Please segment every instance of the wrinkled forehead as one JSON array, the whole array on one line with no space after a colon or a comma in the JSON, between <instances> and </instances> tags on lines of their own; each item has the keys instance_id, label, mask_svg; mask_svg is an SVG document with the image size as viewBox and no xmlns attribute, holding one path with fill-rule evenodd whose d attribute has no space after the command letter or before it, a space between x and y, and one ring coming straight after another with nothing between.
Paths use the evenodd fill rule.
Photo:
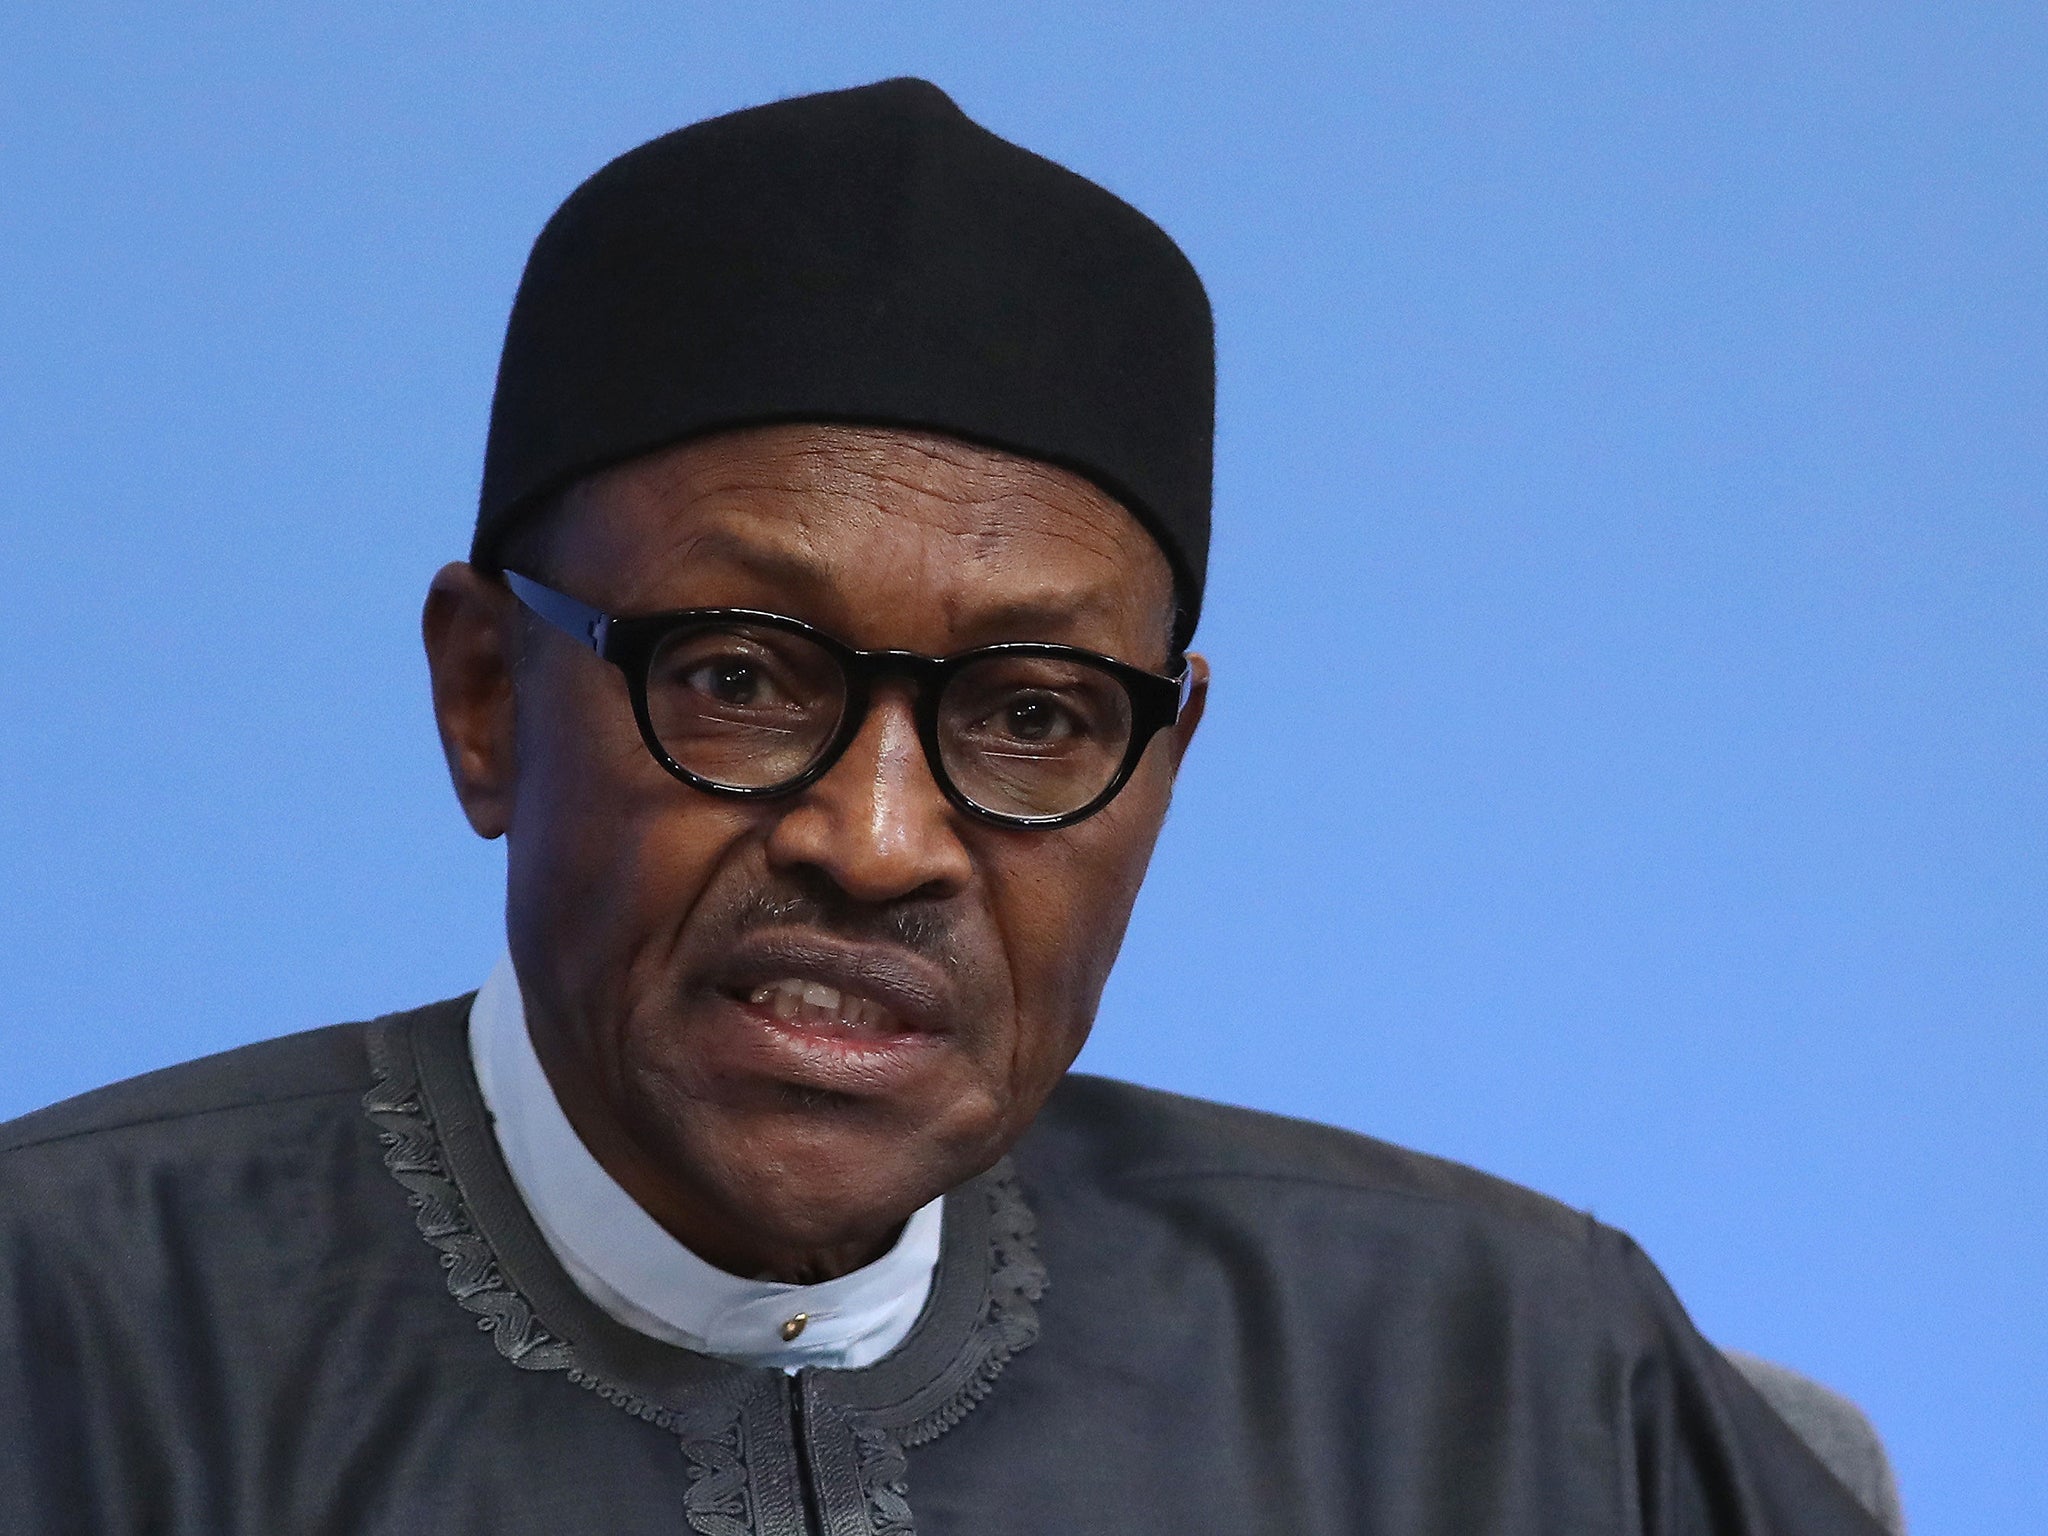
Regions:
<instances>
[{"instance_id":1,"label":"wrinkled forehead","mask_svg":"<svg viewBox=\"0 0 2048 1536\"><path fill-rule=\"evenodd\" d=\"M1171 628L1175 595L1172 567L1145 525L1104 489L1066 468L937 433L828 424L784 424L714 433L583 478L560 500L545 536L545 563L557 577L626 612L698 606L766 607L827 626L862 644L929 650L1024 638L1081 644L1153 663Z\"/></svg>"}]
</instances>

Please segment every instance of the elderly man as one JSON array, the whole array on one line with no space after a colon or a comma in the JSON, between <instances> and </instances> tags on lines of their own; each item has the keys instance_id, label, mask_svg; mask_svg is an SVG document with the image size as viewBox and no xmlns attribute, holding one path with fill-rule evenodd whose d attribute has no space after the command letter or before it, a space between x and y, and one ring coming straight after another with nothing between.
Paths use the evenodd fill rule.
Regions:
<instances>
[{"instance_id":1,"label":"elderly man","mask_svg":"<svg viewBox=\"0 0 2048 1536\"><path fill-rule=\"evenodd\" d=\"M10 1532L694 1532L712 1536L942 1532L1869 1532L1856 1503L1710 1346L1625 1237L1521 1189L1348 1134L1065 1074L1086 1036L1209 685L1188 643L1203 597L1212 427L1212 330L1201 283L1166 235L1108 193L981 130L931 86L906 80L737 113L643 145L579 188L540 235L515 304L498 382L473 556L434 578L424 622L437 717L458 799L476 831L508 840L508 956L474 997L268 1043L108 1089L17 1122L4 1133L0 1525Z\"/></svg>"}]
</instances>

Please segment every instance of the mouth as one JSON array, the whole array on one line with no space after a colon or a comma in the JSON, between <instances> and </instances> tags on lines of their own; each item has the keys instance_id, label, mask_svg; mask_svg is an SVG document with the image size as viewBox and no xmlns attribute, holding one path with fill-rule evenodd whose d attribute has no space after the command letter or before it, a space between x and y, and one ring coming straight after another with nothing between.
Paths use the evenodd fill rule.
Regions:
<instances>
[{"instance_id":1,"label":"mouth","mask_svg":"<svg viewBox=\"0 0 2048 1536\"><path fill-rule=\"evenodd\" d=\"M880 1000L813 978L789 976L755 987L745 998L750 1007L764 1012L777 1024L848 1042L885 1042L901 1036L918 1033Z\"/></svg>"},{"instance_id":2,"label":"mouth","mask_svg":"<svg viewBox=\"0 0 2048 1536\"><path fill-rule=\"evenodd\" d=\"M895 946L856 945L809 933L751 934L737 946L716 986L733 1008L737 1034L728 1037L732 1064L748 1075L761 1075L789 1085L864 1096L906 1088L921 1073L937 1068L954 1039L955 988L943 967Z\"/></svg>"}]
</instances>

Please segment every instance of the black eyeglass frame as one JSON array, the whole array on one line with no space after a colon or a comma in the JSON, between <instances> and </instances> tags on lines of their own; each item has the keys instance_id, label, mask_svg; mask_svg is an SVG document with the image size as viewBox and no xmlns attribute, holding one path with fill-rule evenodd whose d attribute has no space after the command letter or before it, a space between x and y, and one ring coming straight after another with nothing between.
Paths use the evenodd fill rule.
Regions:
<instances>
[{"instance_id":1,"label":"black eyeglass frame","mask_svg":"<svg viewBox=\"0 0 2048 1536\"><path fill-rule=\"evenodd\" d=\"M510 569L499 572L517 599L537 617L623 672L643 743L669 774L705 793L741 799L764 799L795 793L825 776L857 737L868 716L874 683L888 676L903 676L914 684L913 715L929 771L949 803L974 818L1000 827L1052 830L1080 822L1102 810L1129 781L1155 733L1178 722L1192 692L1193 668L1183 659L1180 674L1169 678L1085 649L1051 643L1015 642L978 647L939 659L903 650L861 650L792 617L746 608L693 608L630 616L608 614ZM837 728L806 769L787 781L763 787L734 786L703 777L674 760L655 732L647 697L647 676L659 644L677 630L740 623L799 635L834 659L845 682L844 708ZM972 663L999 657L1060 660L1098 668L1124 687L1131 709L1131 736L1117 770L1095 798L1073 811L1041 816L1007 814L977 804L958 788L945 766L939 740L939 701L948 679Z\"/></svg>"}]
</instances>

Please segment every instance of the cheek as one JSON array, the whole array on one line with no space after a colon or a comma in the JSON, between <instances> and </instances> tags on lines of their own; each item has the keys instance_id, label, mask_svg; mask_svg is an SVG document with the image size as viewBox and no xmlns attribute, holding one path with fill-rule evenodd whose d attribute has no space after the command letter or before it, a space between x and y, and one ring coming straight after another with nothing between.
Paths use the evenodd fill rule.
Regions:
<instances>
[{"instance_id":1,"label":"cheek","mask_svg":"<svg viewBox=\"0 0 2048 1536\"><path fill-rule=\"evenodd\" d=\"M522 715L518 790L508 848L508 886L513 912L524 919L530 943L551 958L553 973L585 983L639 969L653 950L663 954L718 863L746 826L720 803L677 782L656 764L640 740L625 700L599 697Z\"/></svg>"},{"instance_id":2,"label":"cheek","mask_svg":"<svg viewBox=\"0 0 2048 1536\"><path fill-rule=\"evenodd\" d=\"M1047 1092L1085 1042L1104 986L1117 955L1164 811L1149 795L1127 793L1095 817L1063 833L1041 834L1046 844L1009 840L1000 877L1003 898L1000 919L1013 961L1018 997L1018 1037L1013 1043L1012 1068L1015 1089L1021 1094Z\"/></svg>"}]
</instances>

